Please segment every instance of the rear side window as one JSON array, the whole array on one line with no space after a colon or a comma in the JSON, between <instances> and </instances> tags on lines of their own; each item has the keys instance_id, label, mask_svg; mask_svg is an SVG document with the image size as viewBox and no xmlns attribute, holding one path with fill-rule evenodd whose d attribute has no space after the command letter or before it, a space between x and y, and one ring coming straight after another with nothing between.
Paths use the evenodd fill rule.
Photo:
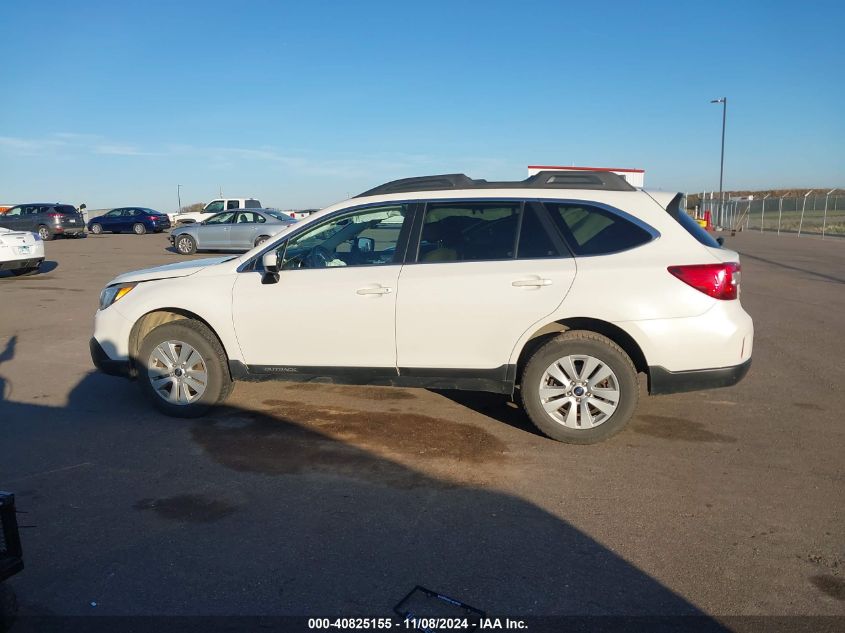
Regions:
<instances>
[{"instance_id":1,"label":"rear side window","mask_svg":"<svg viewBox=\"0 0 845 633\"><path fill-rule=\"evenodd\" d=\"M691 235L702 244L709 247L717 248L721 248L718 242L690 216L680 207L682 199L682 195L678 194L667 207L667 212Z\"/></svg>"},{"instance_id":2,"label":"rear side window","mask_svg":"<svg viewBox=\"0 0 845 633\"><path fill-rule=\"evenodd\" d=\"M649 242L653 237L648 231L617 214L598 207L577 203L545 203L553 220L576 257L608 254L628 250Z\"/></svg>"},{"instance_id":3,"label":"rear side window","mask_svg":"<svg viewBox=\"0 0 845 633\"><path fill-rule=\"evenodd\" d=\"M246 200L244 204L244 208L261 208L261 205L259 201L254 199L248 199L250 200Z\"/></svg>"},{"instance_id":4,"label":"rear side window","mask_svg":"<svg viewBox=\"0 0 845 633\"><path fill-rule=\"evenodd\" d=\"M426 208L418 257L420 263L497 260L514 259L518 221L522 206L520 202L495 202L467 201L456 203L429 204Z\"/></svg>"},{"instance_id":5,"label":"rear side window","mask_svg":"<svg viewBox=\"0 0 845 633\"><path fill-rule=\"evenodd\" d=\"M555 257L559 257L561 253L537 215L537 211L532 203L526 203L520 228L517 252L517 259L533 259Z\"/></svg>"}]
</instances>

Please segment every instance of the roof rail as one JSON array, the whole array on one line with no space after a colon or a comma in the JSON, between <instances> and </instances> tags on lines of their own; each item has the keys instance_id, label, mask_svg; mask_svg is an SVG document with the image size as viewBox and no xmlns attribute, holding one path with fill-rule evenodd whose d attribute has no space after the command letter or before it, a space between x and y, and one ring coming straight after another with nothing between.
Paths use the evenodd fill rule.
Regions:
<instances>
[{"instance_id":1,"label":"roof rail","mask_svg":"<svg viewBox=\"0 0 845 633\"><path fill-rule=\"evenodd\" d=\"M540 172L521 181L489 181L481 179L472 179L464 174L448 174L406 178L385 183L355 196L360 197L408 192L459 189L517 189L521 188L540 189L579 189L613 191L636 191L622 176L611 172L599 171L573 171L547 170Z\"/></svg>"}]
</instances>

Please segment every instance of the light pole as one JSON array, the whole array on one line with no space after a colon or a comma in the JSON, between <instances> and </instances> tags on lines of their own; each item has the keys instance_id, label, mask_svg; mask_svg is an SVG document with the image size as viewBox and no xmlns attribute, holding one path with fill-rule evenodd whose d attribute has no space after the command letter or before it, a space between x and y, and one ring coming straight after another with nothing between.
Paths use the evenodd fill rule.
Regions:
<instances>
[{"instance_id":1,"label":"light pole","mask_svg":"<svg viewBox=\"0 0 845 633\"><path fill-rule=\"evenodd\" d=\"M178 213L182 213L181 196L181 184L178 184L177 187L178 208Z\"/></svg>"},{"instance_id":2,"label":"light pole","mask_svg":"<svg viewBox=\"0 0 845 633\"><path fill-rule=\"evenodd\" d=\"M823 220L822 237L823 240L825 236L826 222L826 218L828 207L829 196L839 188L835 188L826 193L825 199L824 214Z\"/></svg>"},{"instance_id":3,"label":"light pole","mask_svg":"<svg viewBox=\"0 0 845 633\"><path fill-rule=\"evenodd\" d=\"M772 194L766 194L763 199L762 203L761 222L761 234L763 231L764 218L765 210L765 202L768 197Z\"/></svg>"},{"instance_id":4,"label":"light pole","mask_svg":"<svg viewBox=\"0 0 845 633\"><path fill-rule=\"evenodd\" d=\"M722 98L711 100L711 103L721 103L723 106L723 119L722 124L721 147L720 176L719 194L720 206L720 216L719 221L720 227L724 220L723 217L724 212L723 189L724 156L726 119L726 112L727 98L723 96Z\"/></svg>"},{"instance_id":5,"label":"light pole","mask_svg":"<svg viewBox=\"0 0 845 633\"><path fill-rule=\"evenodd\" d=\"M807 197L811 194L813 190L811 188L805 195L804 193L803 199L802 210L800 219L799 224L798 237L800 237L802 228L806 205Z\"/></svg>"}]
</instances>

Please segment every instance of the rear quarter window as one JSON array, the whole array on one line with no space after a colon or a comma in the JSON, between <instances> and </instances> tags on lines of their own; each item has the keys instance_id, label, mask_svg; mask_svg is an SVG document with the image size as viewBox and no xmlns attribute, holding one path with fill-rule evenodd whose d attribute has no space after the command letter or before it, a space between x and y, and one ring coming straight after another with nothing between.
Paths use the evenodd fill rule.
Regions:
<instances>
[{"instance_id":1,"label":"rear quarter window","mask_svg":"<svg viewBox=\"0 0 845 633\"><path fill-rule=\"evenodd\" d=\"M618 214L602 208L583 203L545 203L555 224L572 251L577 256L589 256L615 253L638 247L652 240L653 236L650 232Z\"/></svg>"},{"instance_id":2,"label":"rear quarter window","mask_svg":"<svg viewBox=\"0 0 845 633\"><path fill-rule=\"evenodd\" d=\"M709 247L718 248L722 246L694 219L681 208L682 195L678 194L667 207L667 212L691 235L702 244Z\"/></svg>"}]
</instances>

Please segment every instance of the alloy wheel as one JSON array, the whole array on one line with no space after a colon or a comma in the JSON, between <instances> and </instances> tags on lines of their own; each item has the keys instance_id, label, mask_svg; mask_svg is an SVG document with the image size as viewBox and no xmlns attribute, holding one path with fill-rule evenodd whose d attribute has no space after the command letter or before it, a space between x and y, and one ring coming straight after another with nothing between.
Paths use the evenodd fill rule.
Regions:
<instances>
[{"instance_id":1,"label":"alloy wheel","mask_svg":"<svg viewBox=\"0 0 845 633\"><path fill-rule=\"evenodd\" d=\"M601 360L589 355L569 355L556 360L545 371L540 382L539 391L540 402L550 417L563 426L574 429L589 429L600 425L609 419L617 409L621 395L619 380L611 368Z\"/></svg>"},{"instance_id":2,"label":"alloy wheel","mask_svg":"<svg viewBox=\"0 0 845 633\"><path fill-rule=\"evenodd\" d=\"M208 382L208 372L206 363L201 354L192 346L182 341L169 340L161 343L154 348L148 360L147 367L148 378L154 392L168 403L179 405L191 404L201 398L205 392Z\"/></svg>"}]
</instances>

